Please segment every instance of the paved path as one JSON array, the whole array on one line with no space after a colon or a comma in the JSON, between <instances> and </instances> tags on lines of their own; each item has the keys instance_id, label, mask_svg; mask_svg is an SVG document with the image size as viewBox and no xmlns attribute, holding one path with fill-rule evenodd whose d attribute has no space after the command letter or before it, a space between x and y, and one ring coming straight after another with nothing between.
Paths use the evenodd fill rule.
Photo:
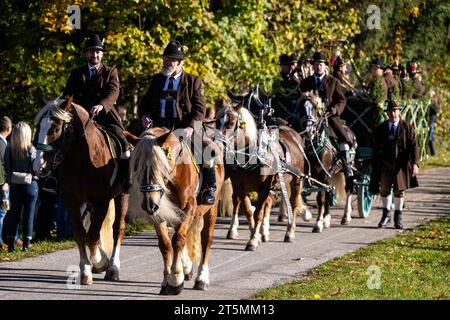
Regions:
<instances>
[{"instance_id":1,"label":"paved path","mask_svg":"<svg viewBox=\"0 0 450 320\"><path fill-rule=\"evenodd\" d=\"M192 299L196 300L213 299L242 299L250 296L258 290L286 282L329 260L381 239L393 236L400 232L392 228L383 230L375 228L381 216L378 201L369 219L358 219L354 210L352 224L348 226L340 226L342 207L332 209L332 227L319 234L310 233L314 223L304 223L299 218L295 243L283 243L285 224L276 222L275 210L272 217L271 240L267 243L263 243L257 251L247 253L244 249L249 233L243 217L241 217L240 240L225 240L229 218L220 218L217 224L210 265L210 290L205 292L192 290L193 281L186 282L184 291L178 296L162 296L158 294L162 277L162 262L154 232L146 232L136 236L127 238L124 242L121 259L121 281L117 283L103 281L103 274L94 274L94 286L83 286L79 289L69 289L66 284L69 273L65 270L71 265L78 266L78 250L74 249L61 251L46 255L15 262L0 263L0 300L9 299L55 299L59 300L70 299ZM420 188L411 190L407 193L404 223L407 228L412 228L429 219L450 213L450 168L438 168L421 173L419 177Z\"/></svg>"}]
</instances>

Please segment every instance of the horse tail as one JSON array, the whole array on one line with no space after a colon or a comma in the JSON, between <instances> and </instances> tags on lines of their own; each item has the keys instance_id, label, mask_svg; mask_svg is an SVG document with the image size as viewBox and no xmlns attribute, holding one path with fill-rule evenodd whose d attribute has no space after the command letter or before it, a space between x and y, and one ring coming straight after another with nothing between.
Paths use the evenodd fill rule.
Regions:
<instances>
[{"instance_id":1,"label":"horse tail","mask_svg":"<svg viewBox=\"0 0 450 320\"><path fill-rule=\"evenodd\" d=\"M199 265L201 256L202 249L201 240L201 232L203 228L204 223L203 222L203 216L195 217L191 225L188 230L186 237L186 247L190 258L193 263Z\"/></svg>"},{"instance_id":2,"label":"horse tail","mask_svg":"<svg viewBox=\"0 0 450 320\"><path fill-rule=\"evenodd\" d=\"M346 197L345 183L346 185L345 177L343 172L339 172L335 174L334 174L332 178L332 184L335 188L335 194L337 202L341 202L345 201Z\"/></svg>"},{"instance_id":3,"label":"horse tail","mask_svg":"<svg viewBox=\"0 0 450 320\"><path fill-rule=\"evenodd\" d=\"M233 190L231 181L229 178L224 182L220 197L220 205L219 205L221 216L227 217L231 217L233 214L233 199L232 201Z\"/></svg>"},{"instance_id":4,"label":"horse tail","mask_svg":"<svg viewBox=\"0 0 450 320\"><path fill-rule=\"evenodd\" d=\"M115 208L114 199L111 199L108 208L107 213L102 225L100 232L100 242L102 248L109 257L112 252L114 244L113 233L113 226L115 219Z\"/></svg>"}]
</instances>

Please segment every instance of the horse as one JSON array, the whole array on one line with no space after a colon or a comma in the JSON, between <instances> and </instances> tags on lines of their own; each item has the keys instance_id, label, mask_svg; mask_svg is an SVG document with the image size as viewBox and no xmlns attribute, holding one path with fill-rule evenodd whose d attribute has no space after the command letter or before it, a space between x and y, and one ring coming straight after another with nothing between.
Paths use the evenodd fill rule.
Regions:
<instances>
[{"instance_id":1,"label":"horse","mask_svg":"<svg viewBox=\"0 0 450 320\"><path fill-rule=\"evenodd\" d=\"M291 242L295 239L295 220L296 212L302 208L303 204L301 199L302 183L301 174L304 168L303 155L301 151L302 140L299 134L287 126L264 128L263 119L266 108L270 103L269 97L257 86L253 91L245 96L235 96L229 92L233 105L222 108L217 114L216 125L226 149L225 160L226 176L231 179L233 190L233 202L234 210L227 238L234 239L238 237L238 213L241 205L249 223L250 237L244 250L253 251L257 249L261 241L269 241L269 218L273 200L270 193L274 186L280 183L277 174L280 169L281 161L292 169L283 173L284 182L287 192L288 201L294 213L288 223L284 241ZM257 192L257 199L253 208L249 196L251 192ZM263 129L258 131L258 126Z\"/></svg>"},{"instance_id":2,"label":"horse","mask_svg":"<svg viewBox=\"0 0 450 320\"><path fill-rule=\"evenodd\" d=\"M330 208L332 199L333 185L336 187L339 195L346 193L346 202L343 217L341 223L351 220L351 178L345 179L343 175L343 164L337 149L332 143L328 135L327 115L324 111L320 100L312 94L306 93L300 97L298 104L298 110L300 118L300 134L304 139L308 174L322 184L319 188L316 199L319 213L316 223L312 231L318 233L322 232L324 228L329 228L331 223ZM344 126L347 134L351 136L356 149L356 137L349 128Z\"/></svg>"},{"instance_id":3,"label":"horse","mask_svg":"<svg viewBox=\"0 0 450 320\"><path fill-rule=\"evenodd\" d=\"M141 207L149 216L155 227L159 246L163 259L164 268L160 294L167 295L177 295L184 289L184 280L190 280L193 275L193 262L199 265L198 274L195 280L194 289L206 291L209 287L209 256L214 234L214 227L217 215L218 201L211 205L200 204L197 200L196 192L201 184L198 167L187 143L180 140L174 132L161 128L153 128L143 132L131 158L131 167L133 180L139 184L143 196ZM224 169L223 164L219 162L216 166L216 181L217 187L215 196L218 200L224 180ZM169 227L173 227L173 237L169 236Z\"/></svg>"},{"instance_id":4,"label":"horse","mask_svg":"<svg viewBox=\"0 0 450 320\"><path fill-rule=\"evenodd\" d=\"M80 281L82 285L91 285L93 281L92 273L99 273L106 271L105 280L119 281L121 243L124 236L125 226L125 218L128 207L128 194L123 192L120 181L111 181L116 165L105 137L101 130L94 124L88 113L83 107L72 102L72 96L67 99L59 98L50 102L40 110L35 119L38 134L37 157L32 167L39 177L46 177L54 171L58 180L64 205L70 213L74 232L74 238L78 247L80 256ZM106 248L105 239L99 237L109 228L108 223L112 225L113 250L109 260ZM88 258L86 251L86 245L91 253Z\"/></svg>"}]
</instances>

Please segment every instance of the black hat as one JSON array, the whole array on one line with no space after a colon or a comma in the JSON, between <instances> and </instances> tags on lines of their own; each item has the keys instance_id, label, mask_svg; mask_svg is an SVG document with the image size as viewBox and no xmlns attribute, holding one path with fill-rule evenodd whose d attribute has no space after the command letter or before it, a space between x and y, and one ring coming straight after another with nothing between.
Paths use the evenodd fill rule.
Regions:
<instances>
[{"instance_id":1,"label":"black hat","mask_svg":"<svg viewBox=\"0 0 450 320\"><path fill-rule=\"evenodd\" d=\"M186 57L185 56L182 45L179 41L175 40L173 40L169 42L169 43L166 47L163 53L163 56L166 57L182 60Z\"/></svg>"},{"instance_id":2,"label":"black hat","mask_svg":"<svg viewBox=\"0 0 450 320\"><path fill-rule=\"evenodd\" d=\"M294 54L290 55L286 54L281 54L279 58L279 65L289 65L295 63L299 62L298 61L296 58Z\"/></svg>"},{"instance_id":3,"label":"black hat","mask_svg":"<svg viewBox=\"0 0 450 320\"><path fill-rule=\"evenodd\" d=\"M341 56L337 56L335 64L336 67L341 67L339 66L345 65L345 61L344 60Z\"/></svg>"},{"instance_id":4,"label":"black hat","mask_svg":"<svg viewBox=\"0 0 450 320\"><path fill-rule=\"evenodd\" d=\"M371 67L375 67L379 68L384 69L384 63L382 59L378 57L378 58L373 59L371 63Z\"/></svg>"},{"instance_id":5,"label":"black hat","mask_svg":"<svg viewBox=\"0 0 450 320\"><path fill-rule=\"evenodd\" d=\"M313 60L314 64L316 62L322 62L326 64L329 64L327 63L327 59L326 57L323 53L319 52L315 52L313 56Z\"/></svg>"},{"instance_id":6,"label":"black hat","mask_svg":"<svg viewBox=\"0 0 450 320\"><path fill-rule=\"evenodd\" d=\"M103 41L101 39L100 41L100 36L97 34L95 34L86 40L84 49L83 51L85 52L91 49L99 50L102 51L106 51L103 45Z\"/></svg>"},{"instance_id":7,"label":"black hat","mask_svg":"<svg viewBox=\"0 0 450 320\"><path fill-rule=\"evenodd\" d=\"M390 99L385 101L386 110L385 111L394 110L398 110L402 109L400 107L394 100Z\"/></svg>"}]
</instances>

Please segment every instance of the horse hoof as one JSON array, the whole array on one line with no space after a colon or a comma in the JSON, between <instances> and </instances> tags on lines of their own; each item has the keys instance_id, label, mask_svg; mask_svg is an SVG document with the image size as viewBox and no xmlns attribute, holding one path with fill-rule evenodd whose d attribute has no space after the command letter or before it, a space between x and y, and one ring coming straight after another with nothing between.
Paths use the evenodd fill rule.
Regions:
<instances>
[{"instance_id":1,"label":"horse hoof","mask_svg":"<svg viewBox=\"0 0 450 320\"><path fill-rule=\"evenodd\" d=\"M314 233L321 233L322 231L320 228L316 227L314 227L312 231Z\"/></svg>"},{"instance_id":2,"label":"horse hoof","mask_svg":"<svg viewBox=\"0 0 450 320\"><path fill-rule=\"evenodd\" d=\"M81 284L84 285L91 285L93 284L93 280L92 276L82 276L81 279Z\"/></svg>"},{"instance_id":3,"label":"horse hoof","mask_svg":"<svg viewBox=\"0 0 450 320\"><path fill-rule=\"evenodd\" d=\"M286 217L282 215L279 215L278 218L278 222L285 222L286 221Z\"/></svg>"},{"instance_id":4,"label":"horse hoof","mask_svg":"<svg viewBox=\"0 0 450 320\"><path fill-rule=\"evenodd\" d=\"M167 290L167 286L161 286L161 288L159 294L162 295L167 295L169 294Z\"/></svg>"},{"instance_id":5,"label":"horse hoof","mask_svg":"<svg viewBox=\"0 0 450 320\"><path fill-rule=\"evenodd\" d=\"M226 238L230 240L233 240L238 238L238 234L231 231L228 231L227 236Z\"/></svg>"},{"instance_id":6,"label":"horse hoof","mask_svg":"<svg viewBox=\"0 0 450 320\"><path fill-rule=\"evenodd\" d=\"M267 235L263 235L262 238L262 242L268 242L269 240L269 236Z\"/></svg>"},{"instance_id":7,"label":"horse hoof","mask_svg":"<svg viewBox=\"0 0 450 320\"><path fill-rule=\"evenodd\" d=\"M258 248L257 247L251 244L247 244L245 248L245 251L254 251Z\"/></svg>"},{"instance_id":8,"label":"horse hoof","mask_svg":"<svg viewBox=\"0 0 450 320\"><path fill-rule=\"evenodd\" d=\"M204 291L208 290L209 286L209 284L204 282L205 281L196 281L194 287L192 288L196 290L200 290Z\"/></svg>"},{"instance_id":9,"label":"horse hoof","mask_svg":"<svg viewBox=\"0 0 450 320\"><path fill-rule=\"evenodd\" d=\"M286 242L290 243L294 242L294 238L290 236L286 235L285 234L284 242Z\"/></svg>"},{"instance_id":10,"label":"horse hoof","mask_svg":"<svg viewBox=\"0 0 450 320\"><path fill-rule=\"evenodd\" d=\"M183 282L180 286L174 287L167 284L166 290L168 295L177 295L181 293L184 288L184 284Z\"/></svg>"},{"instance_id":11,"label":"horse hoof","mask_svg":"<svg viewBox=\"0 0 450 320\"><path fill-rule=\"evenodd\" d=\"M119 273L117 272L111 271L107 271L105 275L104 280L113 281L120 281Z\"/></svg>"},{"instance_id":12,"label":"horse hoof","mask_svg":"<svg viewBox=\"0 0 450 320\"><path fill-rule=\"evenodd\" d=\"M191 280L193 276L193 266L191 270L187 275L186 273L184 279L187 281Z\"/></svg>"},{"instance_id":13,"label":"horse hoof","mask_svg":"<svg viewBox=\"0 0 450 320\"><path fill-rule=\"evenodd\" d=\"M351 220L344 217L343 219L342 217L341 224L342 225L349 225L351 221Z\"/></svg>"}]
</instances>

